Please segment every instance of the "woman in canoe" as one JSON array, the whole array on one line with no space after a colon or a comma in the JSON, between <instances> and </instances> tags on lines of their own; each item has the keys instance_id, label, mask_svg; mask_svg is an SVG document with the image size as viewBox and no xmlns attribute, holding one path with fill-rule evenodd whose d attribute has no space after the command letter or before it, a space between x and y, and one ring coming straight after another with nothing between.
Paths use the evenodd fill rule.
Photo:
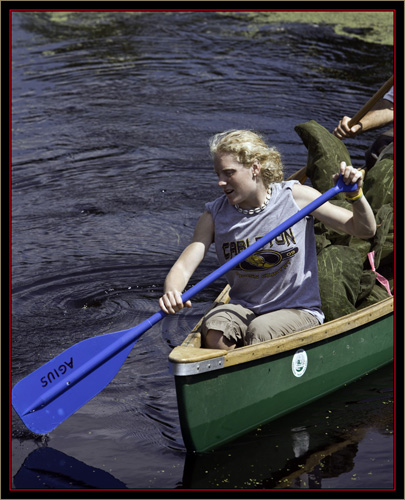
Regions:
<instances>
[{"instance_id":1,"label":"woman in canoe","mask_svg":"<svg viewBox=\"0 0 405 500\"><path fill-rule=\"evenodd\" d=\"M358 190L345 195L353 205L353 212L327 202L318 208L226 274L230 287L230 304L217 306L205 316L202 326L202 347L231 350L236 347L253 344L316 326L324 321L318 285L317 261L313 217L333 228L364 239L374 237L376 227L373 211L362 193L362 177L360 171L342 162L334 180L342 173L346 184L358 183ZM210 149L222 196L206 204L205 211L198 220L191 243L184 250L166 277L163 295L158 302L165 313L174 314L185 306L191 307L190 301L183 304L181 294L192 275L205 256L211 244L215 243L216 252L221 265L246 248L320 195L318 191L297 181L283 181L281 157L276 149L267 145L259 134L246 130L233 130L215 135L210 141Z\"/></svg>"}]
</instances>

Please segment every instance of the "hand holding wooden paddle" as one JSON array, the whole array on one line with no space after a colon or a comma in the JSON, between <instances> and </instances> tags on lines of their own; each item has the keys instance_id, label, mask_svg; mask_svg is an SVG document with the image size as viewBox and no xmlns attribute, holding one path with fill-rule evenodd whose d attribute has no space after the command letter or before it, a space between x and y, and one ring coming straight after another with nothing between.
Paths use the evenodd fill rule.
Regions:
<instances>
[{"instance_id":1,"label":"hand holding wooden paddle","mask_svg":"<svg viewBox=\"0 0 405 500\"><path fill-rule=\"evenodd\" d=\"M350 137L355 137L358 133L362 131L363 127L361 120L367 113L373 109L376 104L380 101L393 85L394 78L392 75L387 81L374 95L352 118L345 116L340 121L338 127L334 128L333 134L340 139L344 139ZM383 106L380 111L384 112ZM369 125L368 128L374 128Z\"/></svg>"},{"instance_id":2,"label":"hand holding wooden paddle","mask_svg":"<svg viewBox=\"0 0 405 500\"><path fill-rule=\"evenodd\" d=\"M347 125L349 129L354 127L355 125L359 124L360 120L366 115L381 98L386 94L393 84L394 78L392 75L387 81L373 96L349 121ZM299 180L302 184L306 181L307 177L306 173L307 169L307 165L298 171L291 175L287 180Z\"/></svg>"}]
</instances>

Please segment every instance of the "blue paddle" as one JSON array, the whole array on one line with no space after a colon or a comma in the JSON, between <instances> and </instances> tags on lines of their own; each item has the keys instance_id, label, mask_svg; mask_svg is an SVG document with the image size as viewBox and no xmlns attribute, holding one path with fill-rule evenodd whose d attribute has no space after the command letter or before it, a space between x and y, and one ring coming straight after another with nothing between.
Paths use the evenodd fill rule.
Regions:
<instances>
[{"instance_id":1,"label":"blue paddle","mask_svg":"<svg viewBox=\"0 0 405 500\"><path fill-rule=\"evenodd\" d=\"M167 314L160 310L140 324L130 329L86 339L71 347L17 383L12 390L12 405L28 429L39 434L46 434L55 428L106 387L116 375L138 339ZM205 287L227 272L303 218L340 192L349 192L357 189L357 185L345 185L341 175L336 185L271 231L266 235L213 272L182 295L183 303L190 299Z\"/></svg>"}]
</instances>

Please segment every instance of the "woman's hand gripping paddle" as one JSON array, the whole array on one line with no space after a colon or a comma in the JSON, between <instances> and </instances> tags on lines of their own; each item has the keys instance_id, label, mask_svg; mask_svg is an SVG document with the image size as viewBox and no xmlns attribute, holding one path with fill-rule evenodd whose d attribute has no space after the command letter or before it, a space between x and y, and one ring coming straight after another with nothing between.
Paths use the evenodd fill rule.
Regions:
<instances>
[{"instance_id":1,"label":"woman's hand gripping paddle","mask_svg":"<svg viewBox=\"0 0 405 500\"><path fill-rule=\"evenodd\" d=\"M107 386L118 372L137 340L149 329L167 314L160 310L148 319L130 329L87 339L71 347L17 383L12 390L12 405L28 429L39 434L49 433ZM227 272L276 237L340 192L348 192L357 190L357 184L346 185L340 175L336 185L288 219L252 245L234 257L183 294L182 298L184 303L205 287Z\"/></svg>"}]
</instances>

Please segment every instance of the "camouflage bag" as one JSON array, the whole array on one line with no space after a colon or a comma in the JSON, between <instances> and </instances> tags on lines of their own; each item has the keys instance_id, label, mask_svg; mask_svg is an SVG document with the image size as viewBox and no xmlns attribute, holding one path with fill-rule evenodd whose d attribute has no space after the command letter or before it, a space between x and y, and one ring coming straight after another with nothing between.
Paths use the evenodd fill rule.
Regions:
<instances>
[{"instance_id":1,"label":"camouflage bag","mask_svg":"<svg viewBox=\"0 0 405 500\"><path fill-rule=\"evenodd\" d=\"M361 290L360 282L363 271L363 264L360 255L356 250L346 246L336 245L330 245L322 250L318 256L319 289L321 298L321 306L322 310L325 315L325 322L356 311L356 306L357 298Z\"/></svg>"},{"instance_id":2,"label":"camouflage bag","mask_svg":"<svg viewBox=\"0 0 405 500\"><path fill-rule=\"evenodd\" d=\"M319 279L319 285L323 311L327 321L355 311L389 296L387 291L376 283L376 275L371 269L368 257L369 252L374 251L376 270L390 280L391 290L393 289L393 253L394 249L393 204L393 154L382 154L372 169L368 172L363 185L363 191L375 214L377 225L376 235L367 241L336 231L317 221L315 225ZM351 165L350 156L344 143L316 122L312 120L294 127L296 131L303 141L308 151L306 172L314 188L323 193L333 186L333 175L338 171L341 160ZM352 205L345 200L345 196L342 192L330 202L341 206L352 211Z\"/></svg>"}]
</instances>

